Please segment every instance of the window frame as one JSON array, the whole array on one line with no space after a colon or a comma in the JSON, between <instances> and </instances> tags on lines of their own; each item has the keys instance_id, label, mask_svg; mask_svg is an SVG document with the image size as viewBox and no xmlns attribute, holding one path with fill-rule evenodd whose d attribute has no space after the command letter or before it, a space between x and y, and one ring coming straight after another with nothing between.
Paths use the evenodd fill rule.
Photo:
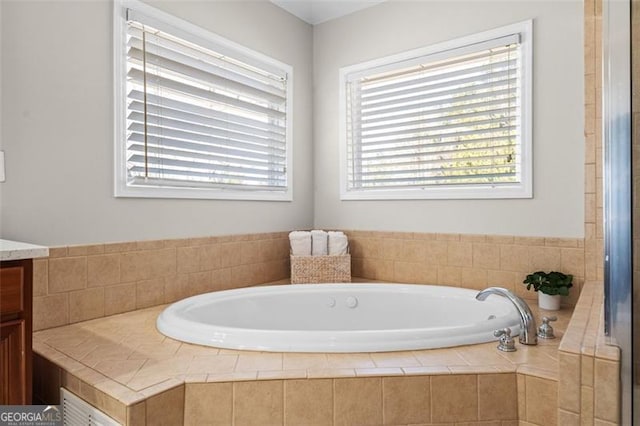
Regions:
<instances>
[{"instance_id":1,"label":"window frame","mask_svg":"<svg viewBox=\"0 0 640 426\"><path fill-rule=\"evenodd\" d=\"M533 176L532 117L533 103L532 94L533 76L532 72L533 52L533 19L520 22L392 55L340 68L339 73L339 156L340 178L340 200L391 200L448 199L502 199L533 198ZM521 84L520 147L522 155L521 168L521 182L496 186L489 184L446 185L435 185L431 187L367 189L349 189L348 160L347 83L350 76L383 67L393 69L394 64L423 57L440 54L449 50L463 48L474 44L519 33L520 39L521 59L520 66Z\"/></svg>"},{"instance_id":2,"label":"window frame","mask_svg":"<svg viewBox=\"0 0 640 426\"><path fill-rule=\"evenodd\" d=\"M293 67L280 61L241 45L175 16L157 9L137 0L115 0L113 11L114 102L114 197L185 199L250 200L261 201L293 201ZM226 51L236 52L241 58L248 58L286 72L287 76L286 125L285 145L286 149L286 189L282 191L274 191L250 189L240 190L219 187L185 186L159 186L129 185L127 177L127 95L126 90L127 50L125 45L127 38L127 9L133 9L153 19L164 23L176 29L174 35L197 44L220 46Z\"/></svg>"}]
</instances>

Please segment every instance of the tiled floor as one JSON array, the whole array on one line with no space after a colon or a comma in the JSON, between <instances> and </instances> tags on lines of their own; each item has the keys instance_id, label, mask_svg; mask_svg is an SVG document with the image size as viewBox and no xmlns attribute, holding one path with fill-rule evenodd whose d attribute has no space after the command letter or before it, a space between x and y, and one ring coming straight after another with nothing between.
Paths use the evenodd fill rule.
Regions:
<instances>
[{"instance_id":1,"label":"tiled floor","mask_svg":"<svg viewBox=\"0 0 640 426\"><path fill-rule=\"evenodd\" d=\"M182 383L212 382L277 379L372 376L381 376L470 373L520 372L545 378L557 379L557 347L570 319L571 311L567 309L558 312L558 322L553 324L559 338L552 340L540 340L538 345L529 347L517 343L517 352L508 353L497 351L496 342L443 349L377 353L327 354L275 353L228 350L183 343L164 336L156 330L155 321L164 306L155 307L46 330L34 333L34 351L53 362L82 381L92 385L127 405ZM537 318L543 316L532 306Z\"/></svg>"}]
</instances>

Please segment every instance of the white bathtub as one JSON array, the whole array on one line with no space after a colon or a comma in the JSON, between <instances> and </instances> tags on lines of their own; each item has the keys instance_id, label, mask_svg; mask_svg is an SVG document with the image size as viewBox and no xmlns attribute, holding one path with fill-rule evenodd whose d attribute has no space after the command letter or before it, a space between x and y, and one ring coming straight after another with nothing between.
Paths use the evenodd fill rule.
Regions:
<instances>
[{"instance_id":1,"label":"white bathtub","mask_svg":"<svg viewBox=\"0 0 640 426\"><path fill-rule=\"evenodd\" d=\"M188 298L170 305L157 318L157 327L160 332L177 340L222 348L284 352L373 352L438 348L494 341L493 330L510 327L514 336L520 332L518 312L507 299L491 296L485 301L474 300L478 291L440 286L393 284L304 284L297 285L263 286L209 293Z\"/></svg>"}]
</instances>

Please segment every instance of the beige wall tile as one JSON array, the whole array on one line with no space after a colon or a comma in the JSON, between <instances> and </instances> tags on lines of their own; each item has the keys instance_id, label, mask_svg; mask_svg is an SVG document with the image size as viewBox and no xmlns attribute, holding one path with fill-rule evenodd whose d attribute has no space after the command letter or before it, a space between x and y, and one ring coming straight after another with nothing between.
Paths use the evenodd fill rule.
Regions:
<instances>
[{"instance_id":1,"label":"beige wall tile","mask_svg":"<svg viewBox=\"0 0 640 426\"><path fill-rule=\"evenodd\" d=\"M146 250L121 253L120 257L121 273L121 282L137 281L166 276L175 275L177 270L176 266L177 260L176 248L166 248L168 249L150 250Z\"/></svg>"},{"instance_id":2,"label":"beige wall tile","mask_svg":"<svg viewBox=\"0 0 640 426\"><path fill-rule=\"evenodd\" d=\"M290 277L290 264L289 259L283 259L282 260L268 261L263 263L264 282L271 282L276 281ZM213 271L213 274L217 274L220 270L216 271ZM218 288L214 283L214 290Z\"/></svg>"},{"instance_id":3,"label":"beige wall tile","mask_svg":"<svg viewBox=\"0 0 640 426\"><path fill-rule=\"evenodd\" d=\"M343 379L335 379L334 384L334 424L337 426L343 425L347 426L358 425L377 425L382 424L382 384L380 378L347 378Z\"/></svg>"},{"instance_id":4,"label":"beige wall tile","mask_svg":"<svg viewBox=\"0 0 640 426\"><path fill-rule=\"evenodd\" d=\"M194 383L185 385L184 420L185 425L199 426L203 425L220 426L224 426L231 425L233 420L233 383Z\"/></svg>"},{"instance_id":5,"label":"beige wall tile","mask_svg":"<svg viewBox=\"0 0 640 426\"><path fill-rule=\"evenodd\" d=\"M145 280L136 282L136 308L139 309L157 305L164 303L165 298L164 293L165 282L163 278L155 278L153 279Z\"/></svg>"},{"instance_id":6,"label":"beige wall tile","mask_svg":"<svg viewBox=\"0 0 640 426\"><path fill-rule=\"evenodd\" d=\"M189 296L190 294L188 290L188 281L189 279L188 274L178 274L174 276L166 277L164 281L164 287L165 303L170 303L184 298Z\"/></svg>"},{"instance_id":7,"label":"beige wall tile","mask_svg":"<svg viewBox=\"0 0 640 426\"><path fill-rule=\"evenodd\" d=\"M184 413L185 391L184 384L149 398L146 401L146 425L168 426L179 425L184 424Z\"/></svg>"},{"instance_id":8,"label":"beige wall tile","mask_svg":"<svg viewBox=\"0 0 640 426\"><path fill-rule=\"evenodd\" d=\"M87 285L87 257L66 257L64 258L57 258L49 259L49 277L48 288L49 294L84 289Z\"/></svg>"},{"instance_id":9,"label":"beige wall tile","mask_svg":"<svg viewBox=\"0 0 640 426\"><path fill-rule=\"evenodd\" d=\"M554 270L559 270L561 267L561 249L552 247L529 247L530 263L530 270L533 271L543 270L547 272Z\"/></svg>"},{"instance_id":10,"label":"beige wall tile","mask_svg":"<svg viewBox=\"0 0 640 426\"><path fill-rule=\"evenodd\" d=\"M461 282L461 278L462 268L458 267L439 266L437 274L438 278L437 284L447 286L460 286Z\"/></svg>"},{"instance_id":11,"label":"beige wall tile","mask_svg":"<svg viewBox=\"0 0 640 426\"><path fill-rule=\"evenodd\" d=\"M241 253L241 248L242 244L238 242L232 242L230 243L225 243L220 245L221 254L220 261L220 268L226 268L240 265Z\"/></svg>"},{"instance_id":12,"label":"beige wall tile","mask_svg":"<svg viewBox=\"0 0 640 426\"><path fill-rule=\"evenodd\" d=\"M212 290L223 290L231 288L231 268L221 269L212 272Z\"/></svg>"},{"instance_id":13,"label":"beige wall tile","mask_svg":"<svg viewBox=\"0 0 640 426\"><path fill-rule=\"evenodd\" d=\"M581 376L581 364L579 355L571 354L560 351L558 354L558 369L559 373L558 388L558 407L562 409L576 413L580 413L580 398Z\"/></svg>"},{"instance_id":14,"label":"beige wall tile","mask_svg":"<svg viewBox=\"0 0 640 426\"><path fill-rule=\"evenodd\" d=\"M526 385L526 398L527 402L526 409L526 420L539 425L557 425L557 384L555 381L531 376L525 376Z\"/></svg>"},{"instance_id":15,"label":"beige wall tile","mask_svg":"<svg viewBox=\"0 0 640 426\"><path fill-rule=\"evenodd\" d=\"M473 243L473 268L496 269L500 268L500 246L495 244L483 243Z\"/></svg>"},{"instance_id":16,"label":"beige wall tile","mask_svg":"<svg viewBox=\"0 0 640 426\"><path fill-rule=\"evenodd\" d=\"M545 246L559 247L570 248L577 248L580 240L575 238L565 238L549 237L545 237Z\"/></svg>"},{"instance_id":17,"label":"beige wall tile","mask_svg":"<svg viewBox=\"0 0 640 426\"><path fill-rule=\"evenodd\" d=\"M574 413L560 409L558 411L558 425L567 426L581 426L581 419L579 414Z\"/></svg>"},{"instance_id":18,"label":"beige wall tile","mask_svg":"<svg viewBox=\"0 0 640 426\"><path fill-rule=\"evenodd\" d=\"M99 389L95 386L88 385L81 381L80 388L80 397L99 409L109 416L113 418L120 423L124 423L126 420L126 406L111 395Z\"/></svg>"},{"instance_id":19,"label":"beige wall tile","mask_svg":"<svg viewBox=\"0 0 640 426\"><path fill-rule=\"evenodd\" d=\"M506 374L484 374L478 375L478 414L479 420L513 420L518 418L517 389L516 375L511 373Z\"/></svg>"},{"instance_id":20,"label":"beige wall tile","mask_svg":"<svg viewBox=\"0 0 640 426\"><path fill-rule=\"evenodd\" d=\"M425 242L425 263L431 265L447 265L447 249L448 243L445 241L430 240Z\"/></svg>"},{"instance_id":21,"label":"beige wall tile","mask_svg":"<svg viewBox=\"0 0 640 426\"><path fill-rule=\"evenodd\" d=\"M619 401L620 397L619 386L619 363L596 358L594 365L594 415L596 418L612 422L617 422L620 408Z\"/></svg>"},{"instance_id":22,"label":"beige wall tile","mask_svg":"<svg viewBox=\"0 0 640 426\"><path fill-rule=\"evenodd\" d=\"M581 385L593 387L594 375L594 361L593 357L585 355L581 355Z\"/></svg>"},{"instance_id":23,"label":"beige wall tile","mask_svg":"<svg viewBox=\"0 0 640 426\"><path fill-rule=\"evenodd\" d=\"M514 236L510 236L504 235L506 236L498 235L487 235L486 238L486 242L496 244L500 244L504 245L505 244L509 245L514 243L515 238Z\"/></svg>"},{"instance_id":24,"label":"beige wall tile","mask_svg":"<svg viewBox=\"0 0 640 426\"><path fill-rule=\"evenodd\" d=\"M394 257L391 259L398 260L403 260L409 262L418 262L423 263L427 256L427 252L428 242L424 240L384 240L387 241L401 241L401 251Z\"/></svg>"},{"instance_id":25,"label":"beige wall tile","mask_svg":"<svg viewBox=\"0 0 640 426\"><path fill-rule=\"evenodd\" d=\"M476 289L480 290L488 287L488 275L487 270L483 269L475 268L462 268L461 273L461 286L467 288Z\"/></svg>"},{"instance_id":26,"label":"beige wall tile","mask_svg":"<svg viewBox=\"0 0 640 426\"><path fill-rule=\"evenodd\" d=\"M452 375L450 376L435 376L431 377L431 400L432 422L453 422L478 421L478 396L477 375Z\"/></svg>"},{"instance_id":27,"label":"beige wall tile","mask_svg":"<svg viewBox=\"0 0 640 426\"><path fill-rule=\"evenodd\" d=\"M33 296L44 296L48 294L48 259L33 259Z\"/></svg>"},{"instance_id":28,"label":"beige wall tile","mask_svg":"<svg viewBox=\"0 0 640 426\"><path fill-rule=\"evenodd\" d=\"M517 245L522 245L531 247L536 246L544 246L545 242L545 241L544 237L536 237L516 236L514 237L514 241L513 243Z\"/></svg>"},{"instance_id":29,"label":"beige wall tile","mask_svg":"<svg viewBox=\"0 0 640 426\"><path fill-rule=\"evenodd\" d=\"M595 419L594 422L594 426L618 426L618 423L612 422L607 421L599 419Z\"/></svg>"},{"instance_id":30,"label":"beige wall tile","mask_svg":"<svg viewBox=\"0 0 640 426\"><path fill-rule=\"evenodd\" d=\"M36 331L59 326L65 325L69 323L69 297L68 293L63 293L49 296L34 297L33 306L33 330Z\"/></svg>"},{"instance_id":31,"label":"beige wall tile","mask_svg":"<svg viewBox=\"0 0 640 426\"><path fill-rule=\"evenodd\" d=\"M430 376L416 376L414 377L386 377L382 379L383 405L383 424L388 425L429 423L431 418L430 407Z\"/></svg>"},{"instance_id":32,"label":"beige wall tile","mask_svg":"<svg viewBox=\"0 0 640 426\"><path fill-rule=\"evenodd\" d=\"M104 255L91 256L87 257L87 281L89 287L100 286L112 284L116 284L120 282L120 256L117 254L106 254Z\"/></svg>"},{"instance_id":33,"label":"beige wall tile","mask_svg":"<svg viewBox=\"0 0 640 426\"><path fill-rule=\"evenodd\" d=\"M421 263L395 261L394 264L394 281L402 283L418 283L437 284L437 268Z\"/></svg>"},{"instance_id":34,"label":"beige wall tile","mask_svg":"<svg viewBox=\"0 0 640 426\"><path fill-rule=\"evenodd\" d=\"M436 233L435 238L440 241L460 241L460 234L437 233Z\"/></svg>"},{"instance_id":35,"label":"beige wall tile","mask_svg":"<svg viewBox=\"0 0 640 426\"><path fill-rule=\"evenodd\" d=\"M404 254L408 254L411 256L417 255L417 250L413 249L409 249L406 253L403 250L403 239L388 238L381 240L381 256L386 259L393 260L400 260L402 259L410 261L418 261L414 257L408 258Z\"/></svg>"},{"instance_id":36,"label":"beige wall tile","mask_svg":"<svg viewBox=\"0 0 640 426\"><path fill-rule=\"evenodd\" d=\"M177 261L176 248L167 248L169 249L155 250L149 252L150 257L151 277L162 277L175 275L177 271L176 265Z\"/></svg>"},{"instance_id":37,"label":"beige wall tile","mask_svg":"<svg viewBox=\"0 0 640 426\"><path fill-rule=\"evenodd\" d=\"M136 287L135 283L121 284L123 285L108 286L104 288L105 308L105 316L131 311L136 309Z\"/></svg>"},{"instance_id":38,"label":"beige wall tile","mask_svg":"<svg viewBox=\"0 0 640 426\"><path fill-rule=\"evenodd\" d=\"M231 267L231 283L234 288L243 287L264 282L263 265L260 263L256 264L250 264Z\"/></svg>"},{"instance_id":39,"label":"beige wall tile","mask_svg":"<svg viewBox=\"0 0 640 426\"><path fill-rule=\"evenodd\" d=\"M517 388L517 399L518 419L526 419L526 407L527 403L526 394L526 376L522 374L516 374Z\"/></svg>"},{"instance_id":40,"label":"beige wall tile","mask_svg":"<svg viewBox=\"0 0 640 426\"><path fill-rule=\"evenodd\" d=\"M120 253L121 276L120 279L123 282L130 282L148 278L150 275L148 259L143 252L128 252Z\"/></svg>"},{"instance_id":41,"label":"beige wall tile","mask_svg":"<svg viewBox=\"0 0 640 426\"><path fill-rule=\"evenodd\" d=\"M596 217L596 194L585 194L585 223L595 223Z\"/></svg>"},{"instance_id":42,"label":"beige wall tile","mask_svg":"<svg viewBox=\"0 0 640 426\"><path fill-rule=\"evenodd\" d=\"M104 253L120 253L134 251L136 250L136 242L122 242L118 243L112 243L104 244Z\"/></svg>"},{"instance_id":43,"label":"beige wall tile","mask_svg":"<svg viewBox=\"0 0 640 426\"><path fill-rule=\"evenodd\" d=\"M127 407L127 417L126 426L146 426L146 401L141 402Z\"/></svg>"},{"instance_id":44,"label":"beige wall tile","mask_svg":"<svg viewBox=\"0 0 640 426\"><path fill-rule=\"evenodd\" d=\"M393 280L394 268L394 262L390 261L382 260L374 258L364 258L362 264L363 278L366 278L380 280Z\"/></svg>"},{"instance_id":45,"label":"beige wall tile","mask_svg":"<svg viewBox=\"0 0 640 426\"><path fill-rule=\"evenodd\" d=\"M212 281L212 271L206 271L204 272L200 272L192 273L188 274L188 293L193 295L205 293L210 292L213 286Z\"/></svg>"},{"instance_id":46,"label":"beige wall tile","mask_svg":"<svg viewBox=\"0 0 640 426\"><path fill-rule=\"evenodd\" d=\"M450 241L447 246L447 262L449 266L469 267L473 266L473 256L472 243L464 242L458 242Z\"/></svg>"},{"instance_id":47,"label":"beige wall tile","mask_svg":"<svg viewBox=\"0 0 640 426\"><path fill-rule=\"evenodd\" d=\"M495 269L500 269L506 271L515 271L520 272L529 270L529 249L527 246L517 245L502 245L500 248L500 268L492 268Z\"/></svg>"},{"instance_id":48,"label":"beige wall tile","mask_svg":"<svg viewBox=\"0 0 640 426\"><path fill-rule=\"evenodd\" d=\"M105 253L105 249L104 244L96 244L92 245L89 245L85 246L86 248L87 255L96 255L103 254Z\"/></svg>"},{"instance_id":49,"label":"beige wall tile","mask_svg":"<svg viewBox=\"0 0 640 426\"><path fill-rule=\"evenodd\" d=\"M65 246L61 247L50 247L49 250L49 259L64 257L68 256L68 248Z\"/></svg>"},{"instance_id":50,"label":"beige wall tile","mask_svg":"<svg viewBox=\"0 0 640 426\"><path fill-rule=\"evenodd\" d=\"M487 284L490 286L495 286L502 287L506 288L510 290L514 290L522 281L525 277L520 278L520 274L515 272L496 270L489 270L487 274Z\"/></svg>"},{"instance_id":51,"label":"beige wall tile","mask_svg":"<svg viewBox=\"0 0 640 426\"><path fill-rule=\"evenodd\" d=\"M238 426L251 425L261 426L266 425L282 425L284 420L283 393L283 382L278 380L272 381L233 382L234 396L233 404L234 410L234 425Z\"/></svg>"},{"instance_id":52,"label":"beige wall tile","mask_svg":"<svg viewBox=\"0 0 640 426\"><path fill-rule=\"evenodd\" d=\"M561 251L561 269L564 273L573 275L576 277L584 277L585 263L584 249L573 249L563 248Z\"/></svg>"},{"instance_id":53,"label":"beige wall tile","mask_svg":"<svg viewBox=\"0 0 640 426\"><path fill-rule=\"evenodd\" d=\"M72 374L63 369L61 370L62 382L62 386L74 393L79 394L80 390L80 380ZM34 361L36 359L34 354Z\"/></svg>"},{"instance_id":54,"label":"beige wall tile","mask_svg":"<svg viewBox=\"0 0 640 426\"><path fill-rule=\"evenodd\" d=\"M264 262L276 260L288 257L289 253L289 243L288 239L282 239L278 238L276 239L264 239L259 241L259 259Z\"/></svg>"},{"instance_id":55,"label":"beige wall tile","mask_svg":"<svg viewBox=\"0 0 640 426\"><path fill-rule=\"evenodd\" d=\"M136 244L136 249L141 251L148 250L161 249L165 247L164 240L147 240L145 241L137 241Z\"/></svg>"},{"instance_id":56,"label":"beige wall tile","mask_svg":"<svg viewBox=\"0 0 640 426\"><path fill-rule=\"evenodd\" d=\"M69 293L69 322L73 323L101 317L103 317L105 312L104 303L104 289L100 287L98 288L94 288L72 292Z\"/></svg>"},{"instance_id":57,"label":"beige wall tile","mask_svg":"<svg viewBox=\"0 0 640 426\"><path fill-rule=\"evenodd\" d=\"M176 249L177 261L176 267L177 269L177 273L183 273L196 272L200 270L200 251L203 249L200 247L180 247Z\"/></svg>"},{"instance_id":58,"label":"beige wall tile","mask_svg":"<svg viewBox=\"0 0 640 426\"><path fill-rule=\"evenodd\" d=\"M200 246L199 249L199 271L209 271L221 268L221 253L222 249L220 244L208 244L210 245Z\"/></svg>"},{"instance_id":59,"label":"beige wall tile","mask_svg":"<svg viewBox=\"0 0 640 426\"><path fill-rule=\"evenodd\" d=\"M308 425L309 426L329 426L333 425L333 379L315 379L313 380L288 380L284 382L285 401L284 424L288 426Z\"/></svg>"},{"instance_id":60,"label":"beige wall tile","mask_svg":"<svg viewBox=\"0 0 640 426\"><path fill-rule=\"evenodd\" d=\"M487 236L482 234L461 234L460 237L460 241L465 242L479 243L483 243L487 242Z\"/></svg>"}]
</instances>

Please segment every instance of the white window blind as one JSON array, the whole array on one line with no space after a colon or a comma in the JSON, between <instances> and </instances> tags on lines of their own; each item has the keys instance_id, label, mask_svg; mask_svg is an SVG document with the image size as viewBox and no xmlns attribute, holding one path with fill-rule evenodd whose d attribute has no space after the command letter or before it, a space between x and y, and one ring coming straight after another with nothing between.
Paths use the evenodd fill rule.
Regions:
<instances>
[{"instance_id":1,"label":"white window blind","mask_svg":"<svg viewBox=\"0 0 640 426\"><path fill-rule=\"evenodd\" d=\"M288 192L288 121L289 71L233 46L208 40L200 43L198 37L190 37L187 31L170 25L134 9L126 9L126 147L125 152L126 186L136 188L171 188L174 195L182 189L195 190L196 195L212 190L215 194L244 193L249 195L237 197L252 199L252 193L280 194ZM204 198L227 198L212 196L206 194ZM256 199L270 199L268 194Z\"/></svg>"},{"instance_id":2,"label":"white window blind","mask_svg":"<svg viewBox=\"0 0 640 426\"><path fill-rule=\"evenodd\" d=\"M473 187L491 189L521 185L524 179L523 168L523 151L522 101L523 73L520 34L515 33L404 60L356 70L345 74L346 190L347 194L402 191L398 198L414 198L411 194L437 188L439 198L457 198L455 190L464 188L465 198L475 198Z\"/></svg>"}]
</instances>

